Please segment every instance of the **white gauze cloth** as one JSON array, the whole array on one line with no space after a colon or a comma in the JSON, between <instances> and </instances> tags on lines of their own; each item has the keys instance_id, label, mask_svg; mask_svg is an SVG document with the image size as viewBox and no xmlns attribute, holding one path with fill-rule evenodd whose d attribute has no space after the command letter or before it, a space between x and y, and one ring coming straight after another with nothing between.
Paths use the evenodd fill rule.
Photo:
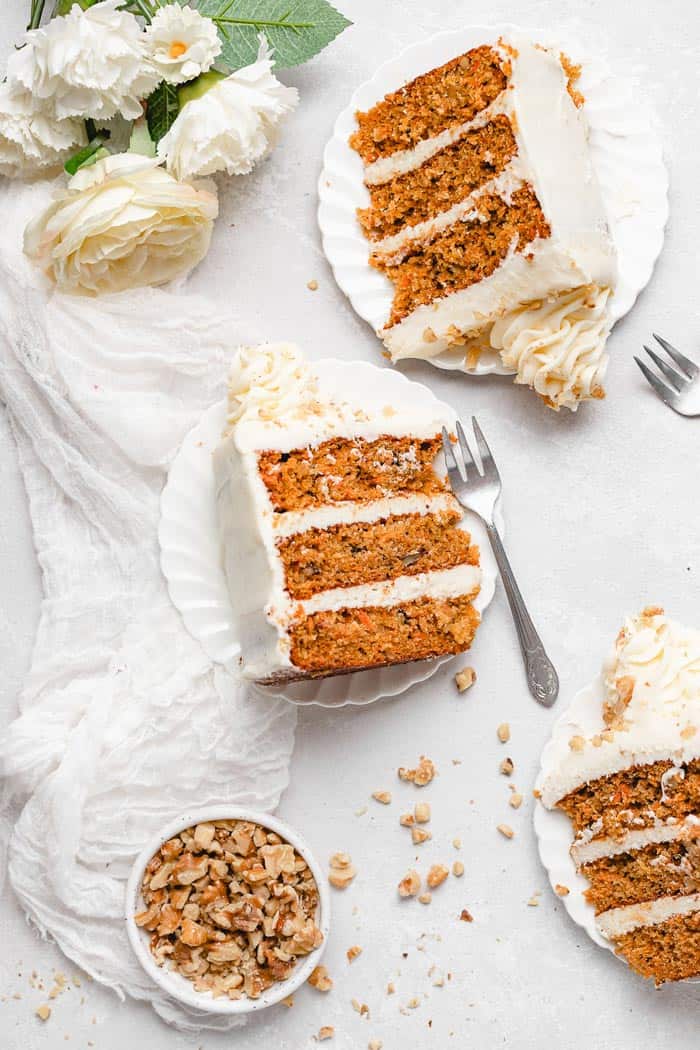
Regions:
<instances>
[{"instance_id":1,"label":"white gauze cloth","mask_svg":"<svg viewBox=\"0 0 700 1050\"><path fill-rule=\"evenodd\" d=\"M129 948L123 921L125 883L132 861L148 836L189 806L239 802L267 810L275 807L287 782L296 715L295 707L240 686L232 675L214 667L170 603L160 569L157 530L160 494L169 462L187 431L222 393L231 349L236 343L260 338L207 300L179 291L147 289L96 300L51 295L21 253L21 231L49 196L50 183L14 184L2 188L0 214L6 235L0 242L0 397L8 408L28 497L36 550L43 575L44 596L31 668L19 701L19 714L0 742L0 766L9 881L31 921L92 977L124 994L148 1000L165 1020L185 1030L232 1027L241 1020L187 1010L164 995L143 972Z\"/></svg>"}]
</instances>

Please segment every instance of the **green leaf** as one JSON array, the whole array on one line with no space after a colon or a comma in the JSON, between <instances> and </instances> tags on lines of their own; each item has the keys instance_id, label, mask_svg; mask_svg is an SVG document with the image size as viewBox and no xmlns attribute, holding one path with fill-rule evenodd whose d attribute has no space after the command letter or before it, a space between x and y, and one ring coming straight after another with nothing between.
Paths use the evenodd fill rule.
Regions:
<instances>
[{"instance_id":1,"label":"green leaf","mask_svg":"<svg viewBox=\"0 0 700 1050\"><path fill-rule=\"evenodd\" d=\"M147 122L151 138L156 145L165 136L177 117L180 110L177 87L162 81L147 100Z\"/></svg>"},{"instance_id":2,"label":"green leaf","mask_svg":"<svg viewBox=\"0 0 700 1050\"><path fill-rule=\"evenodd\" d=\"M289 67L305 62L322 50L351 23L326 0L196 0L199 12L215 21L222 41L222 60L234 70L255 62L258 51L258 33L264 32L274 53L276 67Z\"/></svg>"},{"instance_id":3,"label":"green leaf","mask_svg":"<svg viewBox=\"0 0 700 1050\"><path fill-rule=\"evenodd\" d=\"M102 156L108 156L108 151L104 149L105 136L99 133L89 142L87 146L78 151L67 160L64 165L64 170L71 176L75 174L80 168L96 162Z\"/></svg>"},{"instance_id":4,"label":"green leaf","mask_svg":"<svg viewBox=\"0 0 700 1050\"><path fill-rule=\"evenodd\" d=\"M156 146L150 135L147 122L141 118L133 125L127 152L134 153L153 158L156 154Z\"/></svg>"}]
</instances>

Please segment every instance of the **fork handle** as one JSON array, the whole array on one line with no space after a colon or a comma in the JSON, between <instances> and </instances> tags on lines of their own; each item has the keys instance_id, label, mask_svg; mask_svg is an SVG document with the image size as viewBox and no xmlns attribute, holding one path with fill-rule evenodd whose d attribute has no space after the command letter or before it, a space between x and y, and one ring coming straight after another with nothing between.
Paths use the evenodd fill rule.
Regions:
<instances>
[{"instance_id":1,"label":"fork handle","mask_svg":"<svg viewBox=\"0 0 700 1050\"><path fill-rule=\"evenodd\" d=\"M490 542L499 568L517 632L525 666L529 691L538 702L547 707L551 706L557 698L559 689L559 680L555 669L545 650L526 607L500 536L495 526L491 523L485 523Z\"/></svg>"}]
</instances>

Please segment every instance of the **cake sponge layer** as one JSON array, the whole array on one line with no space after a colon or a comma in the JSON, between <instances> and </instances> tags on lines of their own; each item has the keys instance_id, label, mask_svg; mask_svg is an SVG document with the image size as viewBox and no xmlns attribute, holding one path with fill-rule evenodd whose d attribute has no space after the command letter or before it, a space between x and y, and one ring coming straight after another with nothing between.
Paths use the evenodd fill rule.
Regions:
<instances>
[{"instance_id":1,"label":"cake sponge layer","mask_svg":"<svg viewBox=\"0 0 700 1050\"><path fill-rule=\"evenodd\" d=\"M608 909L636 904L662 896L672 896L690 894L700 890L700 846L697 839L691 839L651 845L638 850L600 859L583 865L580 871L591 883L584 895L598 914Z\"/></svg>"},{"instance_id":2,"label":"cake sponge layer","mask_svg":"<svg viewBox=\"0 0 700 1050\"><path fill-rule=\"evenodd\" d=\"M387 607L346 608L335 611L314 613L290 629L292 663L302 670L313 673L325 672L328 668L365 669L385 664L406 662L462 652L469 648L481 618L471 602L474 594L445 600L426 598Z\"/></svg>"},{"instance_id":3,"label":"cake sponge layer","mask_svg":"<svg viewBox=\"0 0 700 1050\"><path fill-rule=\"evenodd\" d=\"M616 950L636 972L647 978L653 978L658 985L668 980L680 980L700 975L700 911L689 915L676 916L661 923L637 928L615 940Z\"/></svg>"},{"instance_id":4,"label":"cake sponge layer","mask_svg":"<svg viewBox=\"0 0 700 1050\"><path fill-rule=\"evenodd\" d=\"M432 515L412 514L391 516L376 522L358 522L298 533L278 542L278 550L284 566L286 588L291 598L302 600L328 589L378 582L404 575L415 575L435 570L448 569L461 564L478 565L479 549L471 545L469 533L456 527L462 516L456 511Z\"/></svg>"},{"instance_id":5,"label":"cake sponge layer","mask_svg":"<svg viewBox=\"0 0 700 1050\"><path fill-rule=\"evenodd\" d=\"M497 52L488 45L474 49L423 75L389 95L367 112L357 114L358 130L350 137L350 144L367 164L401 150L411 149L419 142L454 126L470 121L505 89L508 80L502 68L503 62Z\"/></svg>"},{"instance_id":6,"label":"cake sponge layer","mask_svg":"<svg viewBox=\"0 0 700 1050\"><path fill-rule=\"evenodd\" d=\"M297 510L342 501L366 502L381 496L419 492L430 496L447 490L445 484L435 473L432 465L442 446L441 437L437 435L431 439L385 436L373 441L357 438L332 438L317 445L289 452L265 451L258 456L258 468L276 513Z\"/></svg>"}]
</instances>

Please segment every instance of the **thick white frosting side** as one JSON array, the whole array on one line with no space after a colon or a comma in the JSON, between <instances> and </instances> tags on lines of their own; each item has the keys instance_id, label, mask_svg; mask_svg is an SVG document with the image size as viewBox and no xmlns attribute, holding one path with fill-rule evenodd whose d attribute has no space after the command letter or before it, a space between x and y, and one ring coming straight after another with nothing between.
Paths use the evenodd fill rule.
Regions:
<instances>
[{"instance_id":1,"label":"thick white frosting side","mask_svg":"<svg viewBox=\"0 0 700 1050\"><path fill-rule=\"evenodd\" d=\"M633 852L653 844L663 844L693 837L697 835L700 819L692 815L680 822L671 817L672 823L657 822L654 826L629 831L621 838L593 838L586 841L575 841L571 848L571 855L575 863L580 866L602 858L613 857L629 852Z\"/></svg>"},{"instance_id":2,"label":"thick white frosting side","mask_svg":"<svg viewBox=\"0 0 700 1050\"><path fill-rule=\"evenodd\" d=\"M285 537L314 528L326 529L335 525L358 523L371 523L390 516L418 514L422 515L443 513L456 510L461 516L461 510L454 496L450 493L442 493L430 497L420 494L387 497L364 504L347 501L310 508L302 511L291 511L274 516L273 526L274 534L277 539Z\"/></svg>"},{"instance_id":3,"label":"thick white frosting side","mask_svg":"<svg viewBox=\"0 0 700 1050\"><path fill-rule=\"evenodd\" d=\"M500 352L503 363L516 373L515 382L532 388L555 410L566 407L575 411L580 401L603 396L603 380L609 360L604 350L611 323L607 305L610 289L587 286L531 303L518 306L497 319L490 332L490 346Z\"/></svg>"},{"instance_id":4,"label":"thick white frosting side","mask_svg":"<svg viewBox=\"0 0 700 1050\"><path fill-rule=\"evenodd\" d=\"M597 917L596 924L601 933L610 940L614 940L642 926L657 925L677 916L687 916L700 910L700 892L688 895L676 897L661 897L651 901L610 909Z\"/></svg>"},{"instance_id":5,"label":"thick white frosting side","mask_svg":"<svg viewBox=\"0 0 700 1050\"><path fill-rule=\"evenodd\" d=\"M454 422L427 400L423 410L414 398L409 407L387 405L369 415L361 405L339 399L326 399L320 391L313 368L293 345L277 344L239 351L234 360L230 384L232 409L227 434L213 455L223 563L228 581L242 649L241 672L246 679L259 680L292 669L288 629L295 616L346 605L389 605L428 593L449 598L479 590L480 569L472 566L374 584L326 591L303 602L291 601L285 589L283 567L276 548L277 538L314 526L324 527L334 521L375 520L389 512L428 512L457 505L449 493L435 497L385 497L363 504L338 503L288 515L275 512L257 467L259 451L271 448L289 451L337 435L373 440L385 434L432 437Z\"/></svg>"},{"instance_id":6,"label":"thick white frosting side","mask_svg":"<svg viewBox=\"0 0 700 1050\"><path fill-rule=\"evenodd\" d=\"M569 720L565 724L566 739L552 751L558 759L544 774L538 786L545 806L553 808L557 801L582 784L635 765L671 759L677 767L700 756L700 632L671 620L660 610L648 609L626 621L605 664L599 712L584 725Z\"/></svg>"},{"instance_id":7,"label":"thick white frosting side","mask_svg":"<svg viewBox=\"0 0 700 1050\"><path fill-rule=\"evenodd\" d=\"M616 280L616 254L607 225L604 206L590 158L585 117L568 94L566 77L558 57L517 35L504 42L515 50L509 85L499 106L511 116L518 147L518 176L533 185L551 230L550 238L531 244L524 257L513 244L507 257L489 278L418 309L397 324L379 332L394 361L412 357L431 359L455 345L455 333L482 334L502 315L521 304L534 302L560 292L591 285L613 290ZM600 331L602 343L608 331Z\"/></svg>"}]
</instances>

